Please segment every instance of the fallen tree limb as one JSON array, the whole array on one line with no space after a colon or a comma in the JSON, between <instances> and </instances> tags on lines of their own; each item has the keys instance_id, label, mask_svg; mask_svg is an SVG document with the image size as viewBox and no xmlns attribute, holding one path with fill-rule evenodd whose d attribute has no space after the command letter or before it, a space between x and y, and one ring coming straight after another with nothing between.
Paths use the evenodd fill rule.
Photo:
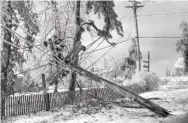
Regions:
<instances>
[{"instance_id":1,"label":"fallen tree limb","mask_svg":"<svg viewBox=\"0 0 188 123\"><path fill-rule=\"evenodd\" d=\"M146 99L138 95L126 88L118 85L105 79L94 74L78 66L71 65L72 69L77 72L94 80L97 82L104 82L107 87L112 89L114 91L120 94L124 97L128 97L136 102L141 105L147 108L153 112L160 116L165 117L169 115L170 115L169 111L161 107Z\"/></svg>"},{"instance_id":2,"label":"fallen tree limb","mask_svg":"<svg viewBox=\"0 0 188 123\"><path fill-rule=\"evenodd\" d=\"M65 64L61 65L64 67L61 69L68 68L72 70L72 71L81 74L79 75L83 75L92 79L96 81L97 82L104 82L107 87L118 93L124 97L127 97L131 99L141 105L160 116L164 117L168 117L166 116L170 115L169 111L163 108L158 105L157 105L150 101L136 94L127 88L120 86L110 81L105 79L90 72L84 69L79 66L75 66L75 65L64 62L63 63Z\"/></svg>"},{"instance_id":3,"label":"fallen tree limb","mask_svg":"<svg viewBox=\"0 0 188 123\"><path fill-rule=\"evenodd\" d=\"M115 104L122 107L127 108L140 108L138 109L143 108L145 107L138 105L139 106L134 106L130 105L132 106L125 105L121 105L122 102L107 101L103 100L103 99L93 95L89 93L87 94L98 100L106 104ZM123 102L123 103L127 103L125 102Z\"/></svg>"}]
</instances>

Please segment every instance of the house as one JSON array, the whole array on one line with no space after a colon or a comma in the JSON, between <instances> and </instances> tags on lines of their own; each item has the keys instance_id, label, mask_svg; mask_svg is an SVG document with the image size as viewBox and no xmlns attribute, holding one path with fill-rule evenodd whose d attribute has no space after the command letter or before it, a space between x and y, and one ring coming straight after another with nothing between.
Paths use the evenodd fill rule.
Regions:
<instances>
[{"instance_id":1,"label":"house","mask_svg":"<svg viewBox=\"0 0 188 123\"><path fill-rule=\"evenodd\" d=\"M13 88L15 92L20 91L22 88L23 90L24 79L24 75L22 74L18 74L20 73L13 68L13 71L15 75L14 77L16 78L14 78L15 80Z\"/></svg>"},{"instance_id":2,"label":"house","mask_svg":"<svg viewBox=\"0 0 188 123\"><path fill-rule=\"evenodd\" d=\"M184 74L183 70L184 72L184 58L178 58L174 65L175 72L175 76L183 76Z\"/></svg>"},{"instance_id":3,"label":"house","mask_svg":"<svg viewBox=\"0 0 188 123\"><path fill-rule=\"evenodd\" d=\"M23 79L24 81L24 76L22 74L18 74L17 76L16 74L14 86L14 91L16 91L16 92L21 90L22 89L23 89L24 82Z\"/></svg>"}]
</instances>

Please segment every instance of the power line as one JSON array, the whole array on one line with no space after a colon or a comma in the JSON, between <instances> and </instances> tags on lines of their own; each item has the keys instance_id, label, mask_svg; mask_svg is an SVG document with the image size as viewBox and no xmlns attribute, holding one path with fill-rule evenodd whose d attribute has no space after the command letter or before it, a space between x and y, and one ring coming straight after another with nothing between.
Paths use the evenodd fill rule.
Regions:
<instances>
[{"instance_id":1,"label":"power line","mask_svg":"<svg viewBox=\"0 0 188 123\"><path fill-rule=\"evenodd\" d=\"M37 38L35 38L30 34L22 27L16 22L11 18L10 17L10 16L3 12L2 13L9 18L16 24L18 24L18 26L24 30L24 32L33 38L37 41L39 42L41 42L35 39ZM93 42L87 46L89 48L101 38L100 36L98 39L97 39ZM19 36L23 38L20 34ZM84 53L80 54L83 55L83 54ZM78 58L79 57L75 58L78 59Z\"/></svg>"},{"instance_id":2,"label":"power line","mask_svg":"<svg viewBox=\"0 0 188 123\"><path fill-rule=\"evenodd\" d=\"M113 48L115 48L110 45L109 46L96 50L97 51L110 47L111 47L111 48L100 57L88 67L87 66L86 71L88 69L96 63L104 56ZM117 43L118 44L131 40L133 38L129 39L128 39L124 41Z\"/></svg>"},{"instance_id":3,"label":"power line","mask_svg":"<svg viewBox=\"0 0 188 123\"><path fill-rule=\"evenodd\" d=\"M53 54L51 57L48 53L47 55L51 58L54 58L52 56L56 57L58 60L55 59L55 61L59 62L57 63L62 63L59 65L61 65L60 69L63 69L68 68L68 69L77 73L80 73L81 74L79 70L78 72L78 69L74 66L69 65L71 64L66 64L63 60L59 58L55 55ZM12 33L16 34L18 36L26 42L35 47L44 53L46 52L44 51L40 48L36 46L29 42L30 41L25 40L25 38L24 38L14 31L6 27L5 25L1 24L2 27L8 30ZM85 76L87 77L86 74ZM52 62L51 64L53 64Z\"/></svg>"},{"instance_id":4,"label":"power line","mask_svg":"<svg viewBox=\"0 0 188 123\"><path fill-rule=\"evenodd\" d=\"M125 22L129 19L126 20L123 19L127 19L125 18L129 15L128 14L126 15L120 19L120 21ZM137 12L138 12L144 8L138 8ZM128 19L132 18L133 16L127 18L130 18ZM131 10L130 10L127 12L131 12ZM126 8L126 10L127 10L127 9ZM135 18L134 17L134 19L135 19Z\"/></svg>"},{"instance_id":5,"label":"power line","mask_svg":"<svg viewBox=\"0 0 188 123\"><path fill-rule=\"evenodd\" d=\"M35 47L44 53L46 53L50 58L54 58L52 57L53 56L58 59L57 62L63 61L55 55L54 54L52 56L45 52L46 51L44 51L40 48L34 45L30 42L28 41L20 35L14 31L6 27L5 25L1 24L2 27L8 30L12 33L16 34L18 36L22 39L25 41L23 42L26 42L31 45ZM61 61L58 61L59 60Z\"/></svg>"},{"instance_id":6,"label":"power line","mask_svg":"<svg viewBox=\"0 0 188 123\"><path fill-rule=\"evenodd\" d=\"M42 65L35 68L32 68L21 72L16 74L16 75L28 72L34 70L38 69L45 66L49 64L49 63ZM15 45L5 40L2 41L16 48L20 49L22 48L18 47Z\"/></svg>"},{"instance_id":7,"label":"power line","mask_svg":"<svg viewBox=\"0 0 188 123\"><path fill-rule=\"evenodd\" d=\"M164 36L158 37L150 37L146 36L142 36L138 38L150 38L163 39L167 39L174 38L178 39L182 37L162 37Z\"/></svg>"},{"instance_id":8,"label":"power line","mask_svg":"<svg viewBox=\"0 0 188 123\"><path fill-rule=\"evenodd\" d=\"M46 80L49 82L53 77L52 78L50 74L49 74ZM54 65L52 68L48 70L43 74L45 74L51 70L54 70L52 69L58 66ZM56 69L56 71L54 73L50 72L50 73L55 75L58 71L60 69ZM53 65L54 64L50 63L51 64Z\"/></svg>"},{"instance_id":9,"label":"power line","mask_svg":"<svg viewBox=\"0 0 188 123\"><path fill-rule=\"evenodd\" d=\"M91 53L104 49L109 48L107 47L111 47L111 45L101 48L96 50L96 49L102 42L93 50L94 51L88 52L84 54L84 52L80 55L87 55L85 58L83 58L85 59L81 61L80 64L87 58ZM120 42L115 44L123 43L124 41ZM122 17L124 18L121 18L122 21L125 17ZM100 38L96 40L98 40L102 37L98 37ZM95 40L94 43L96 42ZM92 42L91 44L93 45ZM87 54L89 54L88 56ZM129 11L130 11L130 10L129 9ZM127 15L128 15L128 14L127 13ZM134 18L134 20L135 20L135 19ZM132 30L131 29L131 31L132 31ZM130 33L131 33L131 32L130 31ZM130 37L130 34L129 35ZM88 44L88 46L89 46L89 45Z\"/></svg>"},{"instance_id":10,"label":"power line","mask_svg":"<svg viewBox=\"0 0 188 123\"><path fill-rule=\"evenodd\" d=\"M99 51L95 49L99 46L97 46L93 51L86 53L84 52L80 55L83 55L90 54L88 55L83 59L85 59L92 53L96 51ZM94 41L87 46L85 47L89 47L88 48L92 46L94 43L96 43L96 41L97 41L101 38L103 37L100 37ZM111 46L110 44L109 46L102 48L101 49L101 50L107 48ZM125 17L124 15L124 17L119 20L123 20ZM83 60L79 63L81 64L84 60ZM128 14L127 12L127 14L126 17ZM102 42L99 44L100 45ZM118 44L117 42L116 44ZM130 10L129 9L129 11L130 11ZM99 48L99 50L100 50L100 49ZM90 46L90 45L91 45L91 46Z\"/></svg>"},{"instance_id":11,"label":"power line","mask_svg":"<svg viewBox=\"0 0 188 123\"><path fill-rule=\"evenodd\" d=\"M45 64L44 64L40 66L34 68L28 69L24 71L19 72L21 73L16 74L16 75L24 73L38 69L45 66L49 64L49 63Z\"/></svg>"},{"instance_id":12,"label":"power line","mask_svg":"<svg viewBox=\"0 0 188 123\"><path fill-rule=\"evenodd\" d=\"M42 65L35 68L32 68L21 72L16 74L16 75L28 72L34 70L38 69L39 68L43 67L49 64L49 63ZM20 49L22 48L18 47L15 45L5 40L2 41L16 48Z\"/></svg>"},{"instance_id":13,"label":"power line","mask_svg":"<svg viewBox=\"0 0 188 123\"><path fill-rule=\"evenodd\" d=\"M87 66L86 71L88 69L96 63L104 56L113 48L115 48L110 45L112 47L107 51L100 57L88 67ZM127 38L128 39L122 42L124 42L130 40L130 35L132 32L132 30L131 30ZM118 44L123 43L121 42L117 42L119 43L115 43ZM132 38L131 37L131 39L132 39ZM108 45L108 47L109 47L109 46ZM107 47L106 46L106 48L107 48Z\"/></svg>"},{"instance_id":14,"label":"power line","mask_svg":"<svg viewBox=\"0 0 188 123\"><path fill-rule=\"evenodd\" d=\"M48 76L46 79L46 81L52 80L50 79L53 78L49 75ZM42 74L45 74L51 70L55 67L57 66L55 65L56 66L52 66L54 67L46 71L44 71L46 72ZM36 82L39 83L39 80ZM51 64L51 63L50 62L50 64ZM52 74L53 74L53 73L52 72Z\"/></svg>"},{"instance_id":15,"label":"power line","mask_svg":"<svg viewBox=\"0 0 188 123\"><path fill-rule=\"evenodd\" d=\"M16 22L11 18L10 17L10 16L3 12L2 13L9 18L16 24L18 24L18 26L24 30L24 32L33 38L37 41L39 42L41 42L35 39L37 38L35 38L30 34L22 27ZM92 46L95 42L99 40L101 37L99 37L99 38L95 40L95 41L88 45L88 48ZM24 39L21 35L17 34L20 35L18 36ZM54 56L57 58L58 58L56 55ZM100 45L102 43L101 41ZM84 53L80 54L83 55L83 54ZM75 58L78 59L78 58L79 57ZM11 31L12 31L12 30L11 29ZM45 54L46 54L46 53L45 52Z\"/></svg>"},{"instance_id":16,"label":"power line","mask_svg":"<svg viewBox=\"0 0 188 123\"><path fill-rule=\"evenodd\" d=\"M130 39L130 34L131 34L133 29L132 29L129 34L127 39L123 41L117 42L116 45L126 42L132 39L131 37ZM110 45L107 46L99 49L96 49L96 50L89 52L88 52L83 55L86 55L90 53L96 52L107 48L112 46Z\"/></svg>"},{"instance_id":17,"label":"power line","mask_svg":"<svg viewBox=\"0 0 188 123\"><path fill-rule=\"evenodd\" d=\"M78 64L81 64L88 56L89 58L89 56L92 52L93 51L97 49L103 42L105 40L101 41L89 54Z\"/></svg>"},{"instance_id":18,"label":"power line","mask_svg":"<svg viewBox=\"0 0 188 123\"><path fill-rule=\"evenodd\" d=\"M25 49L30 47L19 47L12 43L10 43L10 42L3 39L3 43L4 42L18 49ZM40 45L35 45L38 46L42 46Z\"/></svg>"},{"instance_id":19,"label":"power line","mask_svg":"<svg viewBox=\"0 0 188 123\"><path fill-rule=\"evenodd\" d=\"M128 10L125 16L124 16L119 20L122 21L128 16L128 15L131 10Z\"/></svg>"},{"instance_id":20,"label":"power line","mask_svg":"<svg viewBox=\"0 0 188 123\"><path fill-rule=\"evenodd\" d=\"M105 49L109 47L111 47L111 45L108 46L94 50L95 51L88 52L82 55L87 55L87 54L99 51ZM180 37L138 37L141 38L182 38ZM132 39L127 39L129 40L125 40L118 43L115 44L117 45L123 43Z\"/></svg>"},{"instance_id":21,"label":"power line","mask_svg":"<svg viewBox=\"0 0 188 123\"><path fill-rule=\"evenodd\" d=\"M111 47L110 49L99 58L88 67L87 67L86 71L88 69L95 64L104 56L113 48L115 48L111 46L113 45L109 45L109 46L104 47L100 49L94 50L88 53L86 53L90 55L92 53L106 48ZM132 32L132 30L131 30L128 36L127 40L119 42L116 43L116 45L130 40L133 38L130 39L130 35Z\"/></svg>"},{"instance_id":22,"label":"power line","mask_svg":"<svg viewBox=\"0 0 188 123\"><path fill-rule=\"evenodd\" d=\"M21 49L21 47L19 47L3 39L3 43L4 42L18 49Z\"/></svg>"},{"instance_id":23,"label":"power line","mask_svg":"<svg viewBox=\"0 0 188 123\"><path fill-rule=\"evenodd\" d=\"M59 65L61 65L60 69L63 69L68 68L68 69L77 73L86 77L90 77L89 74L92 75L91 73L84 69L78 66L73 65L69 64L66 64L63 60L59 59L56 55L52 55L56 57L57 57L58 60L55 61L62 63ZM109 80L106 80L100 77L96 76L98 78L92 78L92 79L104 81L113 85L113 83L108 81ZM2 27L7 28L7 30L8 30L13 33L18 35L20 34L18 34L5 26L1 24ZM33 45L33 44L26 40L23 41L27 41L27 42L41 51L44 52L43 50L38 47ZM46 54L50 57L52 57L48 54Z\"/></svg>"},{"instance_id":24,"label":"power line","mask_svg":"<svg viewBox=\"0 0 188 123\"><path fill-rule=\"evenodd\" d=\"M34 37L26 31L25 30L24 28L20 26L20 25L7 15L6 13L2 12L3 14L12 20L13 20L13 21L16 25L17 23L19 27L23 29L25 33L32 37L32 39L33 37L36 41L41 42L39 41ZM17 35L25 40L26 39L21 36L22 35L17 34ZM95 40L93 44L98 40L101 38L102 37L98 38L96 41ZM41 50L42 49L38 48L39 49ZM83 54L82 52L81 56ZM57 57L56 55L55 57ZM6 27L5 26L5 28L6 28ZM10 31L10 30L9 29L9 31ZM11 31L12 33L12 30ZM32 45L33 45L33 44L32 43ZM44 50L42 50L42 51L43 51Z\"/></svg>"},{"instance_id":25,"label":"power line","mask_svg":"<svg viewBox=\"0 0 188 123\"><path fill-rule=\"evenodd\" d=\"M137 15L137 18L144 17L155 17L160 16L158 17L162 16L167 17L165 16L175 15L179 16L177 15L184 16L188 15L188 12L181 12L179 13L170 13L162 14L158 14L144 15ZM125 23L123 22L130 21L131 18L134 18L134 16L132 16L130 17L125 20L125 17L122 22Z\"/></svg>"},{"instance_id":26,"label":"power line","mask_svg":"<svg viewBox=\"0 0 188 123\"><path fill-rule=\"evenodd\" d=\"M96 52L107 48L112 46L110 45L107 46L102 48L100 48L90 52L85 53L84 55L86 55L90 53ZM126 42L132 39L127 39L129 40L126 40L116 43L116 45Z\"/></svg>"},{"instance_id":27,"label":"power line","mask_svg":"<svg viewBox=\"0 0 188 123\"><path fill-rule=\"evenodd\" d=\"M79 71L75 70L74 67L73 67L69 64L67 64L65 65L64 61L59 58L55 55L54 54L51 56L48 54L47 54L50 58L54 58L52 57L53 56L58 59L55 59L55 61L56 61L62 65L63 69L66 67L67 68L71 70L73 69L75 72L79 73ZM25 38L24 38L20 35L14 31L6 27L5 25L1 24L2 27L6 29L12 33L16 34L18 36L26 42L35 47L44 53L46 52L44 51L40 48L36 46L29 42L30 41L25 40Z\"/></svg>"},{"instance_id":28,"label":"power line","mask_svg":"<svg viewBox=\"0 0 188 123\"><path fill-rule=\"evenodd\" d=\"M103 37L100 36L99 38L93 41L93 42L86 46L87 49L85 50L87 50L95 43L101 38ZM83 52L83 53L79 55L81 56L85 53ZM76 60L80 57L79 56L75 58L77 59ZM81 64L81 63L80 62L80 64Z\"/></svg>"},{"instance_id":29,"label":"power line","mask_svg":"<svg viewBox=\"0 0 188 123\"><path fill-rule=\"evenodd\" d=\"M96 63L104 56L114 47L112 47L100 57L94 62L89 66L85 69L87 70Z\"/></svg>"},{"instance_id":30,"label":"power line","mask_svg":"<svg viewBox=\"0 0 188 123\"><path fill-rule=\"evenodd\" d=\"M159 14L155 14L141 15L137 15L138 18L143 17L151 17L164 16L176 15L179 16L177 15L184 16L188 15L188 12L181 12L179 13L171 13ZM131 16L130 18L129 16L129 19L134 17L135 16ZM127 20L128 20L128 19L127 18Z\"/></svg>"},{"instance_id":31,"label":"power line","mask_svg":"<svg viewBox=\"0 0 188 123\"><path fill-rule=\"evenodd\" d=\"M47 54L50 58L54 58L52 57L53 55L56 59L53 60L58 61L56 62L60 63L61 67L59 68L65 70L63 69L67 68L72 71L79 73L81 73L74 67L76 66L71 66L70 64L66 64L63 60L57 57L56 55L52 54L52 56L48 54ZM24 38L14 31L6 27L5 25L1 24L2 27L8 30L12 33L16 34L18 36L26 42L40 50L41 52L45 53L45 51L44 51L40 48L36 46L29 42L30 41L25 40L25 38ZM53 64L52 62L51 64ZM62 67L64 68L61 68Z\"/></svg>"},{"instance_id":32,"label":"power line","mask_svg":"<svg viewBox=\"0 0 188 123\"><path fill-rule=\"evenodd\" d=\"M93 42L86 46L87 50L88 49L95 43L100 39L103 37L100 36L99 38L93 41Z\"/></svg>"},{"instance_id":33,"label":"power line","mask_svg":"<svg viewBox=\"0 0 188 123\"><path fill-rule=\"evenodd\" d=\"M5 25L1 24L2 27L4 27L5 29L9 30L10 32L15 34L21 38L22 39L26 42L35 47L44 53L46 52L44 51L38 47L29 42L29 41L25 40L25 38L22 37L22 36L17 33L16 32L8 28ZM71 69L72 68L72 66L68 65L65 66L64 64L65 64L64 61L59 58L57 56L53 54L54 57L57 58L58 60L54 59L55 61L57 61L58 63L61 63L61 65L64 65L63 67L64 67L63 69L66 67L67 68ZM33 70L33 69L38 69L39 67L42 67L46 65L43 65L36 68L30 69ZM47 56L49 56L50 58L54 58L51 56L48 53ZM77 73L79 73L76 71ZM60 60L58 61L58 60ZM48 63L49 64L49 63ZM52 64L52 63L51 64ZM63 64L62 63L63 63ZM56 65L56 64L55 64ZM29 71L30 71L30 70ZM24 71L25 72L25 71ZM22 72L21 72L22 73Z\"/></svg>"},{"instance_id":34,"label":"power line","mask_svg":"<svg viewBox=\"0 0 188 123\"><path fill-rule=\"evenodd\" d=\"M25 42L28 42L31 45L35 47L44 53L46 52L41 49L38 47L29 42L27 40L25 40L25 38L22 37L23 37L14 31L8 28L5 25L1 24L2 27L6 28L8 30L13 33L20 37L20 38L23 39ZM56 55L53 54L53 56L55 56L58 60L55 60L60 63L63 63L62 65L64 65L64 61L58 58ZM71 65L66 65L66 66L63 66L72 70L73 67L74 71L75 71L79 73L79 72L74 69L74 67L71 66ZM52 58L48 53L47 55ZM34 38L35 39L35 38ZM112 47L113 48L113 47ZM59 61L58 60L59 60Z\"/></svg>"},{"instance_id":35,"label":"power line","mask_svg":"<svg viewBox=\"0 0 188 123\"><path fill-rule=\"evenodd\" d=\"M160 14L156 14L142 15L138 15L138 17L151 16L163 16L176 15L181 15L186 14L187 16L188 12L180 12L178 13L170 13Z\"/></svg>"},{"instance_id":36,"label":"power line","mask_svg":"<svg viewBox=\"0 0 188 123\"><path fill-rule=\"evenodd\" d=\"M4 12L3 13L3 9L1 12L7 17L12 20L13 23L18 25L22 30L23 28L23 30L26 34L30 36L34 39L39 43L41 42L38 40L32 35L26 31L23 27L18 24L20 23L18 23L14 20L8 15ZM40 45L38 46L42 46L44 45Z\"/></svg>"}]
</instances>

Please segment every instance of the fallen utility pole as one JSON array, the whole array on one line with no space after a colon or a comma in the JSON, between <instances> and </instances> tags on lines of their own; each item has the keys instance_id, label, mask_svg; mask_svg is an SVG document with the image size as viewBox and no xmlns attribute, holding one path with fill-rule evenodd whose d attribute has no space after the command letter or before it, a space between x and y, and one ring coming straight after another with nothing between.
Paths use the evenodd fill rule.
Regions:
<instances>
[{"instance_id":1,"label":"fallen utility pole","mask_svg":"<svg viewBox=\"0 0 188 123\"><path fill-rule=\"evenodd\" d=\"M131 91L127 88L120 86L110 81L96 75L78 66L71 65L71 69L76 72L80 73L80 74L90 78L96 81L97 82L104 82L107 87L118 93L124 97L127 97L131 99L139 104L143 106L160 116L165 117L169 115L170 115L169 111L161 107L146 99L138 95Z\"/></svg>"},{"instance_id":2,"label":"fallen utility pole","mask_svg":"<svg viewBox=\"0 0 188 123\"><path fill-rule=\"evenodd\" d=\"M104 82L107 87L113 90L113 91L118 93L124 97L127 97L131 99L142 106L143 106L153 112L160 116L165 117L169 115L170 115L169 111L161 107L146 99L138 95L131 91L127 88L120 86L110 81L105 79L90 72L84 69L79 66L76 66L72 64L68 64L63 67L63 68L67 67L73 71L79 73L79 74L87 77L92 79L93 80L97 82Z\"/></svg>"},{"instance_id":3,"label":"fallen utility pole","mask_svg":"<svg viewBox=\"0 0 188 123\"><path fill-rule=\"evenodd\" d=\"M81 67L69 62L63 61L61 59L62 65L62 69L69 68L67 69L73 70L71 71L79 74L83 76L85 76L97 82L104 82L107 87L113 90L113 91L118 93L124 97L127 97L131 99L136 102L142 106L143 106L160 116L165 117L169 115L170 115L169 111L161 107L146 99L136 94L127 88L120 86L114 83L99 76L94 74L93 73L86 70Z\"/></svg>"},{"instance_id":4,"label":"fallen utility pole","mask_svg":"<svg viewBox=\"0 0 188 123\"><path fill-rule=\"evenodd\" d=\"M133 6L127 6L124 8L132 8L134 11L135 27L136 29L136 35L137 33L136 39L137 37L138 50L139 64L139 71L141 71L141 54L140 49L139 36L138 26L137 15L137 8L144 7L143 5L136 5L140 3L140 2L135 1L131 1L133 2Z\"/></svg>"}]
</instances>

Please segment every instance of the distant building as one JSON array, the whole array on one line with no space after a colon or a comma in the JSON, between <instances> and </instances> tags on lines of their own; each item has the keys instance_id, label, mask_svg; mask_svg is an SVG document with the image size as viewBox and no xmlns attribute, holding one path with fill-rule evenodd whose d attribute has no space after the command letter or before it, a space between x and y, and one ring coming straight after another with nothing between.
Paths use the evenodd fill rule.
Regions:
<instances>
[{"instance_id":1,"label":"distant building","mask_svg":"<svg viewBox=\"0 0 188 123\"><path fill-rule=\"evenodd\" d=\"M175 76L183 76L184 74L183 70L184 72L184 58L178 58L174 65L175 72Z\"/></svg>"},{"instance_id":2,"label":"distant building","mask_svg":"<svg viewBox=\"0 0 188 123\"><path fill-rule=\"evenodd\" d=\"M24 76L22 74L18 74L17 76L16 74L14 86L14 91L16 91L16 92L21 90L22 88L23 90L24 83L23 79L24 81Z\"/></svg>"},{"instance_id":3,"label":"distant building","mask_svg":"<svg viewBox=\"0 0 188 123\"><path fill-rule=\"evenodd\" d=\"M14 84L13 88L14 86L14 91L16 92L21 90L22 88L23 90L24 80L24 75L22 74L18 74L20 73L13 68L13 71L15 75L15 79L14 77L15 81Z\"/></svg>"}]
</instances>

